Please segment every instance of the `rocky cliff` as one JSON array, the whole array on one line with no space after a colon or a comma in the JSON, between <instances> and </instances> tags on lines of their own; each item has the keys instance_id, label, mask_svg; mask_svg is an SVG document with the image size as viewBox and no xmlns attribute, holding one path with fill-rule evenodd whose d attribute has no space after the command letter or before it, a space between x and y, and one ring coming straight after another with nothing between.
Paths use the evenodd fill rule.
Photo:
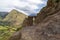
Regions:
<instances>
[{"instance_id":1,"label":"rocky cliff","mask_svg":"<svg viewBox=\"0 0 60 40\"><path fill-rule=\"evenodd\" d=\"M50 15L55 14L55 12L60 11L60 1L59 3L60 0L55 0L51 1L53 0L48 0L47 5L46 7L42 8L42 9L38 14L36 20L36 24L37 24L43 21L46 17ZM37 22L37 20L38 20L38 21Z\"/></svg>"},{"instance_id":2,"label":"rocky cliff","mask_svg":"<svg viewBox=\"0 0 60 40\"><path fill-rule=\"evenodd\" d=\"M15 34L11 36L9 40L60 40L60 0L48 0L47 5L47 6L42 9L39 13L36 18L36 26L25 27L23 28L19 31L15 33L13 33Z\"/></svg>"},{"instance_id":3,"label":"rocky cliff","mask_svg":"<svg viewBox=\"0 0 60 40\"><path fill-rule=\"evenodd\" d=\"M28 16L28 18L26 18L23 22L22 26L24 27L29 26L33 26L33 16Z\"/></svg>"}]
</instances>

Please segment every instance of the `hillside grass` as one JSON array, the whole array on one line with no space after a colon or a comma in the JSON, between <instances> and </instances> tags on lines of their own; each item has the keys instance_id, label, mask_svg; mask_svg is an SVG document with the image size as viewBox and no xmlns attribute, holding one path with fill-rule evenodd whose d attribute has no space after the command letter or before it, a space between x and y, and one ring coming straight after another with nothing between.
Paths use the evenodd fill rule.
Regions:
<instances>
[{"instance_id":1,"label":"hillside grass","mask_svg":"<svg viewBox=\"0 0 60 40\"><path fill-rule=\"evenodd\" d=\"M12 12L8 12L10 13L3 18L5 19L2 19L1 15L0 18L0 40L8 40L13 33L20 30L22 28L22 24L25 19L25 18L29 17L24 14L15 10L10 11Z\"/></svg>"},{"instance_id":2,"label":"hillside grass","mask_svg":"<svg viewBox=\"0 0 60 40\"><path fill-rule=\"evenodd\" d=\"M4 26L0 26L0 40L8 40L11 35L15 32L21 29L23 27L16 28L16 27Z\"/></svg>"}]
</instances>

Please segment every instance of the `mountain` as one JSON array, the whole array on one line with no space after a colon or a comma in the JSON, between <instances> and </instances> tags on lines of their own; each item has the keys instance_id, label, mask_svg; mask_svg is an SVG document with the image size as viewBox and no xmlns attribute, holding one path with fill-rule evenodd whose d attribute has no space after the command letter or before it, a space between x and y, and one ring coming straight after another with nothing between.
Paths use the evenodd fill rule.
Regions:
<instances>
[{"instance_id":1,"label":"mountain","mask_svg":"<svg viewBox=\"0 0 60 40\"><path fill-rule=\"evenodd\" d=\"M22 24L25 18L29 17L28 16L14 9L10 12L9 13L4 19L4 21L9 23L9 25L14 26L18 26Z\"/></svg>"},{"instance_id":2,"label":"mountain","mask_svg":"<svg viewBox=\"0 0 60 40\"><path fill-rule=\"evenodd\" d=\"M10 14L7 12L0 12L0 25L1 25L4 23L2 22L3 20L6 16L6 15Z\"/></svg>"},{"instance_id":3,"label":"mountain","mask_svg":"<svg viewBox=\"0 0 60 40\"><path fill-rule=\"evenodd\" d=\"M36 20L35 18L36 22L35 20L36 24L37 25L31 26L27 26L23 28L17 32L16 32L11 36L9 40L60 40L60 0L48 0L47 5L47 6L42 9L37 15Z\"/></svg>"},{"instance_id":4,"label":"mountain","mask_svg":"<svg viewBox=\"0 0 60 40\"><path fill-rule=\"evenodd\" d=\"M0 17L4 18L8 13L9 12L0 12Z\"/></svg>"}]
</instances>

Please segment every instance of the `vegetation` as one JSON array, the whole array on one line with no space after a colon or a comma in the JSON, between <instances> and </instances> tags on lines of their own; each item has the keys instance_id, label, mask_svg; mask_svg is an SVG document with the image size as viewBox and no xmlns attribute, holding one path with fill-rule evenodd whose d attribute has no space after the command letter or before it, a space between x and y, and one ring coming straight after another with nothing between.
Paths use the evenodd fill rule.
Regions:
<instances>
[{"instance_id":1,"label":"vegetation","mask_svg":"<svg viewBox=\"0 0 60 40\"><path fill-rule=\"evenodd\" d=\"M8 40L9 37L15 32L21 29L23 27L21 26L24 20L27 16L15 10L12 10L9 14L4 17L4 19L0 14L0 40Z\"/></svg>"},{"instance_id":2,"label":"vegetation","mask_svg":"<svg viewBox=\"0 0 60 40\"><path fill-rule=\"evenodd\" d=\"M15 10L12 10L4 19L3 21L7 22L11 25L9 26L21 26L21 25L26 17L28 17L26 15L22 13Z\"/></svg>"},{"instance_id":3,"label":"vegetation","mask_svg":"<svg viewBox=\"0 0 60 40\"><path fill-rule=\"evenodd\" d=\"M17 31L19 30L17 29L21 30L20 29L21 29L21 27L19 28L13 27L7 26L0 26L0 40L8 40L8 39L12 34L13 33Z\"/></svg>"}]
</instances>

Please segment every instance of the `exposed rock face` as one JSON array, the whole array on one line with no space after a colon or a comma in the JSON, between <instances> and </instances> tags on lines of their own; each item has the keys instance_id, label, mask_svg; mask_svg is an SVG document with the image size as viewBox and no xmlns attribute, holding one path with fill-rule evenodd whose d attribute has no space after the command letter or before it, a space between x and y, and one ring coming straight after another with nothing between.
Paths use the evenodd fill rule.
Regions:
<instances>
[{"instance_id":1,"label":"exposed rock face","mask_svg":"<svg viewBox=\"0 0 60 40\"><path fill-rule=\"evenodd\" d=\"M59 10L60 8L60 0L57 2L56 1L58 0L48 0L47 5L47 6L42 9L37 16L36 20L36 24L40 23L41 22L48 16L51 14L53 14ZM37 22L37 20L38 20L38 21Z\"/></svg>"},{"instance_id":2,"label":"exposed rock face","mask_svg":"<svg viewBox=\"0 0 60 40\"><path fill-rule=\"evenodd\" d=\"M9 40L56 40L60 40L60 0L59 1L55 0L48 0L48 4L51 5L53 5L53 7L51 6L52 7L48 7L48 5L42 9L40 13L37 15L36 22L37 26L33 26L21 28L23 29L19 31L14 34ZM56 3L59 4L55 6L55 3L54 1L58 1ZM54 4L49 4L49 2L50 2L53 1L52 3ZM20 38L19 36L20 34ZM17 38L18 38L19 39L17 39Z\"/></svg>"},{"instance_id":3,"label":"exposed rock face","mask_svg":"<svg viewBox=\"0 0 60 40\"><path fill-rule=\"evenodd\" d=\"M25 19L22 25L24 27L28 26L32 26L33 24L33 16L31 17L32 16L27 16L29 17Z\"/></svg>"},{"instance_id":4,"label":"exposed rock face","mask_svg":"<svg viewBox=\"0 0 60 40\"><path fill-rule=\"evenodd\" d=\"M23 27L30 26L36 25L35 22L36 16L27 16L29 17L24 19L26 20L24 20L22 25Z\"/></svg>"}]
</instances>

